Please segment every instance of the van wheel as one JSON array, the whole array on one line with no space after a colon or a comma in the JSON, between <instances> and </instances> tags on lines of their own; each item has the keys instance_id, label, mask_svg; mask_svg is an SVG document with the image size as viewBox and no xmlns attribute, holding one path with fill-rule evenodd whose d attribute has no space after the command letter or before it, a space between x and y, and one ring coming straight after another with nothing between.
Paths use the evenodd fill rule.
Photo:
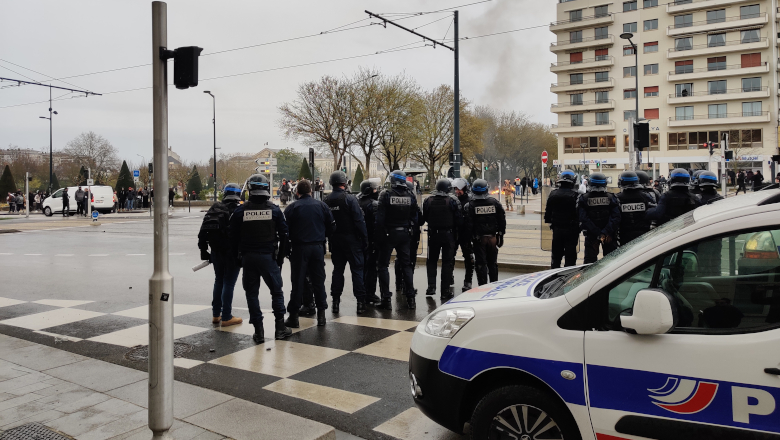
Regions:
<instances>
[{"instance_id":1,"label":"van wheel","mask_svg":"<svg viewBox=\"0 0 780 440\"><path fill-rule=\"evenodd\" d=\"M51 217L53 213L52 212L51 208L47 206L47 207L44 208L44 215L48 217Z\"/></svg>"},{"instance_id":2,"label":"van wheel","mask_svg":"<svg viewBox=\"0 0 780 440\"><path fill-rule=\"evenodd\" d=\"M472 440L534 439L559 440L581 440L580 432L572 415L562 403L537 388L519 385L512 385L496 389L487 394L476 406L470 422Z\"/></svg>"}]
</instances>

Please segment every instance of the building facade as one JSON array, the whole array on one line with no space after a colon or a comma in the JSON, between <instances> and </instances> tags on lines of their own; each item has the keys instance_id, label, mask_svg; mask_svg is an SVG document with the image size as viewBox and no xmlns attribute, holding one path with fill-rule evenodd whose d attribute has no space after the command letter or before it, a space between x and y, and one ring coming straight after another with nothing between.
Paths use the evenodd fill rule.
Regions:
<instances>
[{"instance_id":1,"label":"building facade","mask_svg":"<svg viewBox=\"0 0 780 440\"><path fill-rule=\"evenodd\" d=\"M568 0L557 3L557 20L549 27L556 37L550 50L558 56L551 69L558 79L550 88L558 97L551 110L560 121L551 129L558 135L559 163L565 166L588 166L592 172L598 168L613 178L628 167L629 118L634 116L638 98L639 117L649 121L651 148L643 152L641 169L666 176L674 168L718 170L721 149L711 156L705 142L719 142L727 134L735 162L727 164L728 168L761 170L770 182L775 170L772 155L778 155L778 71L779 19L778 0L635 0L611 2L604 0ZM619 36L631 32L638 58L630 42Z\"/></svg>"}]
</instances>

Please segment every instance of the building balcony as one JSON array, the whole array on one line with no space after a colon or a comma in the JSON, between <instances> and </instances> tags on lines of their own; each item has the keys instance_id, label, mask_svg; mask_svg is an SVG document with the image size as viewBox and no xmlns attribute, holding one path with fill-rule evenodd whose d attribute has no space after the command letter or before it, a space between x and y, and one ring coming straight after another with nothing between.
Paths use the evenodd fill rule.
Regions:
<instances>
[{"instance_id":1,"label":"building balcony","mask_svg":"<svg viewBox=\"0 0 780 440\"><path fill-rule=\"evenodd\" d=\"M614 57L610 56L601 56L595 58L585 59L580 62L575 62L565 61L551 64L550 71L554 73L571 71L595 69L596 68L610 67L614 65Z\"/></svg>"},{"instance_id":2,"label":"building balcony","mask_svg":"<svg viewBox=\"0 0 780 440\"><path fill-rule=\"evenodd\" d=\"M551 125L551 132L556 133L576 133L585 132L608 131L613 131L615 128L615 121L610 121L606 123L588 122L584 122L580 125L572 125L571 123L555 124Z\"/></svg>"},{"instance_id":3,"label":"building balcony","mask_svg":"<svg viewBox=\"0 0 780 440\"><path fill-rule=\"evenodd\" d=\"M720 78L733 76L752 75L761 74L769 72L769 66L767 62L763 62L760 66L750 67L742 67L742 65L734 65L726 66L722 69L698 68L682 73L677 73L673 71L668 72L667 77L667 81L674 82L679 82L689 80Z\"/></svg>"},{"instance_id":4,"label":"building balcony","mask_svg":"<svg viewBox=\"0 0 780 440\"><path fill-rule=\"evenodd\" d=\"M672 105L700 103L705 102L739 100L752 100L768 98L770 95L769 87L765 86L757 90L747 89L733 89L727 90L717 93L709 93L709 91L697 92L692 93L686 96L672 94L668 95L667 103Z\"/></svg>"},{"instance_id":5,"label":"building balcony","mask_svg":"<svg viewBox=\"0 0 780 440\"><path fill-rule=\"evenodd\" d=\"M727 126L737 124L748 124L765 123L770 121L770 112L766 111L760 112L744 112L719 114L718 117L711 117L708 115L697 115L685 118L670 117L667 123L668 127L680 127L703 126L712 125Z\"/></svg>"},{"instance_id":6,"label":"building balcony","mask_svg":"<svg viewBox=\"0 0 780 440\"><path fill-rule=\"evenodd\" d=\"M666 7L667 13L672 14L677 14L707 9L716 9L719 7L754 2L754 0L677 0L667 4Z\"/></svg>"},{"instance_id":7,"label":"building balcony","mask_svg":"<svg viewBox=\"0 0 780 440\"><path fill-rule=\"evenodd\" d=\"M760 50L769 47L768 40L765 36L756 41L752 41L743 43L742 41L727 41L724 45L716 46L710 46L706 44L696 45L689 46L683 49L672 48L668 49L667 55L667 59L690 58L698 56L719 55L726 53L733 52Z\"/></svg>"},{"instance_id":8,"label":"building balcony","mask_svg":"<svg viewBox=\"0 0 780 440\"><path fill-rule=\"evenodd\" d=\"M578 83L572 83L568 82L556 83L551 84L550 92L557 93L576 91L582 91L598 89L608 89L614 87L614 79L609 77L608 81L584 80Z\"/></svg>"},{"instance_id":9,"label":"building balcony","mask_svg":"<svg viewBox=\"0 0 780 440\"><path fill-rule=\"evenodd\" d=\"M608 36L599 38L593 37L589 37L573 40L559 40L561 41L551 43L550 50L553 52L559 52L603 46L612 46L614 43L614 35L606 35Z\"/></svg>"},{"instance_id":10,"label":"building balcony","mask_svg":"<svg viewBox=\"0 0 780 440\"><path fill-rule=\"evenodd\" d=\"M762 26L768 23L768 16L765 12L754 16L745 18L739 17L731 17L727 18L723 21L716 22L704 21L696 22L683 26L670 25L667 29L667 36L675 36L702 33L713 33L719 31L723 31L738 28L758 26Z\"/></svg>"},{"instance_id":11,"label":"building balcony","mask_svg":"<svg viewBox=\"0 0 780 440\"><path fill-rule=\"evenodd\" d=\"M611 110L615 108L615 101L611 99L600 101L585 101L577 104L571 103L562 103L552 104L551 108L551 112L555 113L574 112L583 112L605 110Z\"/></svg>"},{"instance_id":12,"label":"building balcony","mask_svg":"<svg viewBox=\"0 0 780 440\"><path fill-rule=\"evenodd\" d=\"M567 31L584 28L608 26L614 23L614 14L608 14L608 15L580 17L580 19L572 20L562 20L550 23L550 31L553 32Z\"/></svg>"}]
</instances>

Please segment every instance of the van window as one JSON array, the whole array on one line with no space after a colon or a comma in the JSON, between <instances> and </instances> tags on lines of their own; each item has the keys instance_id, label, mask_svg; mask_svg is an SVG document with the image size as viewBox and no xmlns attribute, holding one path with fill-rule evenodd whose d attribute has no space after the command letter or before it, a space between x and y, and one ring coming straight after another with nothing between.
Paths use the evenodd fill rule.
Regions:
<instances>
[{"instance_id":1,"label":"van window","mask_svg":"<svg viewBox=\"0 0 780 440\"><path fill-rule=\"evenodd\" d=\"M63 189L59 189L51 196L54 198L60 198L62 197Z\"/></svg>"}]
</instances>

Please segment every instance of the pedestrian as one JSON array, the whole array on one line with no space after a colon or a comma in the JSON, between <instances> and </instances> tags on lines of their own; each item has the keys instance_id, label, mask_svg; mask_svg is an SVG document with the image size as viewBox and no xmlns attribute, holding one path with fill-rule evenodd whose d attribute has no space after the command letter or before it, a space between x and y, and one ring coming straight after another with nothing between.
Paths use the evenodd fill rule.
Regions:
<instances>
[{"instance_id":1,"label":"pedestrian","mask_svg":"<svg viewBox=\"0 0 780 440\"><path fill-rule=\"evenodd\" d=\"M516 196L520 196L520 180L519 176L516 176L516 177L514 180L515 194Z\"/></svg>"},{"instance_id":2,"label":"pedestrian","mask_svg":"<svg viewBox=\"0 0 780 440\"><path fill-rule=\"evenodd\" d=\"M363 282L366 293L366 304L374 306L381 304L381 299L376 294L378 275L377 266L379 250L375 230L375 221L378 204L377 200L379 195L379 184L371 180L364 180L360 186L361 191L358 197L358 202L363 214L367 231L368 246L364 250L364 273Z\"/></svg>"},{"instance_id":3,"label":"pedestrian","mask_svg":"<svg viewBox=\"0 0 780 440\"><path fill-rule=\"evenodd\" d=\"M89 207L92 201L91 196L91 195L88 188L84 191L84 197L82 211L82 215L85 217L89 216L88 211Z\"/></svg>"},{"instance_id":4,"label":"pedestrian","mask_svg":"<svg viewBox=\"0 0 780 440\"><path fill-rule=\"evenodd\" d=\"M753 185L753 190L756 191L761 189L763 185L764 177L761 173L759 169L754 175L752 179Z\"/></svg>"},{"instance_id":5,"label":"pedestrian","mask_svg":"<svg viewBox=\"0 0 780 440\"><path fill-rule=\"evenodd\" d=\"M647 213L647 219L655 222L659 226L688 212L701 205L699 198L689 192L690 175L685 169L679 168L673 170L670 175L669 184L670 186L669 191L663 194L656 207L649 209Z\"/></svg>"},{"instance_id":6,"label":"pedestrian","mask_svg":"<svg viewBox=\"0 0 780 440\"><path fill-rule=\"evenodd\" d=\"M169 199L169 201L168 202L170 207L172 208L174 203L175 197L175 192L173 187L169 187L168 195Z\"/></svg>"},{"instance_id":7,"label":"pedestrian","mask_svg":"<svg viewBox=\"0 0 780 440\"><path fill-rule=\"evenodd\" d=\"M551 192L547 200L544 217L544 221L549 224L552 231L552 244L551 269L560 268L562 259L564 259L564 266L567 267L576 265L577 255L577 248L580 233L578 220L577 203L578 193L574 188L576 181L576 174L570 170L563 170L557 181L559 187Z\"/></svg>"},{"instance_id":8,"label":"pedestrian","mask_svg":"<svg viewBox=\"0 0 780 440\"><path fill-rule=\"evenodd\" d=\"M198 200L199 198L199 197L195 190L192 190L191 194L190 195L190 200ZM136 194L137 196L137 193Z\"/></svg>"},{"instance_id":9,"label":"pedestrian","mask_svg":"<svg viewBox=\"0 0 780 440\"><path fill-rule=\"evenodd\" d=\"M15 213L16 209L16 199L14 194L10 192L9 191L7 198L7 202L9 206L9 214L11 214Z\"/></svg>"},{"instance_id":10,"label":"pedestrian","mask_svg":"<svg viewBox=\"0 0 780 440\"><path fill-rule=\"evenodd\" d=\"M132 187L128 187L126 195L126 202L125 209L127 212L132 211L133 207L134 195L134 191Z\"/></svg>"},{"instance_id":11,"label":"pedestrian","mask_svg":"<svg viewBox=\"0 0 780 440\"><path fill-rule=\"evenodd\" d=\"M457 198L451 194L452 188L449 179L441 179L436 182L436 186L431 196L426 199L423 204L423 212L421 224L428 223L428 253L426 263L428 285L426 295L431 296L436 294L436 281L439 256L441 252L441 302L443 303L454 297L453 291L455 254L457 250L457 232L463 225L462 208Z\"/></svg>"},{"instance_id":12,"label":"pedestrian","mask_svg":"<svg viewBox=\"0 0 780 440\"><path fill-rule=\"evenodd\" d=\"M148 209L149 207L149 195L148 188L144 186L142 193L142 205L144 209ZM223 195L223 200L224 198L224 193Z\"/></svg>"},{"instance_id":13,"label":"pedestrian","mask_svg":"<svg viewBox=\"0 0 780 440\"><path fill-rule=\"evenodd\" d=\"M618 185L621 189L621 193L617 195L618 202L620 206L621 218L618 229L618 233L617 237L619 246L624 246L650 230L650 221L646 219L646 213L656 203L650 194L645 191L637 172L631 171L624 171L619 175Z\"/></svg>"},{"instance_id":14,"label":"pedestrian","mask_svg":"<svg viewBox=\"0 0 780 440\"><path fill-rule=\"evenodd\" d=\"M717 193L718 183L717 175L713 172L709 171L704 171L699 176L699 185L701 189L701 193L699 197L703 205L710 204L725 198Z\"/></svg>"},{"instance_id":15,"label":"pedestrian","mask_svg":"<svg viewBox=\"0 0 780 440\"><path fill-rule=\"evenodd\" d=\"M66 186L63 190L62 195L62 203L63 207L62 212L63 217L68 217L69 215L69 209L70 197L68 193L68 189Z\"/></svg>"},{"instance_id":16,"label":"pedestrian","mask_svg":"<svg viewBox=\"0 0 780 440\"><path fill-rule=\"evenodd\" d=\"M666 191L667 180L665 176L661 175L660 175L658 180L659 186L658 190L660 194L661 194Z\"/></svg>"},{"instance_id":17,"label":"pedestrian","mask_svg":"<svg viewBox=\"0 0 780 440\"><path fill-rule=\"evenodd\" d=\"M417 222L410 224L410 228L411 234L409 250L410 255L409 266L413 277L415 272L421 235L421 230L422 212L418 203L416 211ZM396 258L394 265L396 288L396 294L402 294L405 292L404 275L404 268ZM414 183L407 181L406 184L411 194L415 194L416 198ZM415 298L417 294L417 289L413 289Z\"/></svg>"},{"instance_id":18,"label":"pedestrian","mask_svg":"<svg viewBox=\"0 0 780 440\"><path fill-rule=\"evenodd\" d=\"M746 185L745 187L746 176L745 174L741 169L738 174L736 179L737 185L737 190L735 195L738 195L740 190L742 190L745 195L746 193Z\"/></svg>"},{"instance_id":19,"label":"pedestrian","mask_svg":"<svg viewBox=\"0 0 780 440\"><path fill-rule=\"evenodd\" d=\"M538 190L539 182L538 183L538 178L534 178L533 181L533 195L536 195Z\"/></svg>"},{"instance_id":20,"label":"pedestrian","mask_svg":"<svg viewBox=\"0 0 780 440\"><path fill-rule=\"evenodd\" d=\"M506 221L505 212L500 203L488 194L488 183L483 179L476 179L472 188L473 198L466 209L467 232L472 239L475 256L477 279L479 285L483 285L498 280L498 268L497 263L498 249L503 246L506 227Z\"/></svg>"},{"instance_id":21,"label":"pedestrian","mask_svg":"<svg viewBox=\"0 0 780 440\"><path fill-rule=\"evenodd\" d=\"M587 180L583 178L581 178L580 183L577 190L578 194L585 194L587 191Z\"/></svg>"},{"instance_id":22,"label":"pedestrian","mask_svg":"<svg viewBox=\"0 0 780 440\"><path fill-rule=\"evenodd\" d=\"M24 210L25 213L26 211L25 201L24 196L23 197L21 191L18 191L16 197L15 196L16 208L17 214L21 214Z\"/></svg>"},{"instance_id":23,"label":"pedestrian","mask_svg":"<svg viewBox=\"0 0 780 440\"><path fill-rule=\"evenodd\" d=\"M118 200L117 195L117 191L113 191L112 198L113 203L112 212L115 213L117 212Z\"/></svg>"},{"instance_id":24,"label":"pedestrian","mask_svg":"<svg viewBox=\"0 0 780 440\"><path fill-rule=\"evenodd\" d=\"M249 201L238 207L230 218L229 237L232 252L239 256L243 269L242 283L246 294L251 323L254 327L253 341L258 344L264 343L263 317L259 301L261 277L269 288L272 298L272 307L275 320L275 339L286 339L293 333L284 323L285 308L280 267L287 252L285 248L288 242L288 230L283 213L278 206L269 201L271 188L267 178L260 174L254 174L248 179Z\"/></svg>"},{"instance_id":25,"label":"pedestrian","mask_svg":"<svg viewBox=\"0 0 780 440\"><path fill-rule=\"evenodd\" d=\"M40 190L38 190L35 195L35 198L34 198L36 210L41 211L42 209L42 201L43 203L42 195Z\"/></svg>"},{"instance_id":26,"label":"pedestrian","mask_svg":"<svg viewBox=\"0 0 780 440\"><path fill-rule=\"evenodd\" d=\"M467 225L465 220L466 214L465 210L471 200L470 188L467 180L463 178L456 178L453 183L455 190L455 194L460 203L464 220L458 232L458 241L464 261L465 271L464 280L462 288L462 292L472 289L472 284L474 269L474 258L473 245L470 234L466 228Z\"/></svg>"},{"instance_id":27,"label":"pedestrian","mask_svg":"<svg viewBox=\"0 0 780 440\"><path fill-rule=\"evenodd\" d=\"M733 169L729 169L727 172L727 173L729 177L729 185L733 186L736 185L736 174L734 170Z\"/></svg>"},{"instance_id":28,"label":"pedestrian","mask_svg":"<svg viewBox=\"0 0 780 440\"><path fill-rule=\"evenodd\" d=\"M381 297L382 301L380 307L387 310L392 310L391 295L389 288L389 264L392 251L396 250L396 260L400 266L403 274L405 292L408 309L416 309L416 304L410 253L411 238L412 233L411 229L418 221L417 214L418 210L417 201L414 193L407 188L406 174L399 170L394 170L390 175L391 188L382 191L379 196L375 225L376 240L382 251L379 259L378 268Z\"/></svg>"},{"instance_id":29,"label":"pedestrian","mask_svg":"<svg viewBox=\"0 0 780 440\"><path fill-rule=\"evenodd\" d=\"M332 310L334 314L339 313L340 299L344 286L344 273L347 263L349 263L352 281L352 289L357 301L357 315L362 314L366 312L365 288L363 284L364 256L364 249L368 247L367 231L362 211L356 198L347 192L348 179L342 171L334 171L329 178L329 183L333 189L324 201L330 208L336 224L335 232L329 239L329 245L333 267L331 286Z\"/></svg>"},{"instance_id":30,"label":"pedestrian","mask_svg":"<svg viewBox=\"0 0 780 440\"><path fill-rule=\"evenodd\" d=\"M524 176L521 180L520 182L521 186L521 197L526 195L527 188L528 184L528 178Z\"/></svg>"},{"instance_id":31,"label":"pedestrian","mask_svg":"<svg viewBox=\"0 0 780 440\"><path fill-rule=\"evenodd\" d=\"M313 194L314 198L317 200L322 200L320 192L321 190L321 183L319 178L317 178L314 183Z\"/></svg>"},{"instance_id":32,"label":"pedestrian","mask_svg":"<svg viewBox=\"0 0 780 440\"><path fill-rule=\"evenodd\" d=\"M506 211L513 211L514 209L513 205L515 189L507 178L504 183L502 190L505 199Z\"/></svg>"},{"instance_id":33,"label":"pedestrian","mask_svg":"<svg viewBox=\"0 0 780 440\"><path fill-rule=\"evenodd\" d=\"M84 214L84 192L81 186L79 186L74 195L77 207L77 210L76 215L80 215Z\"/></svg>"},{"instance_id":34,"label":"pedestrian","mask_svg":"<svg viewBox=\"0 0 780 440\"><path fill-rule=\"evenodd\" d=\"M126 202L126 189L122 187L121 186L117 192L118 206L118 210L119 212L123 212L125 208Z\"/></svg>"},{"instance_id":35,"label":"pedestrian","mask_svg":"<svg viewBox=\"0 0 780 440\"><path fill-rule=\"evenodd\" d=\"M617 248L617 231L621 219L620 206L616 196L606 191L607 179L603 173L592 173L589 179L588 192L579 196L578 203L578 215L581 229L585 234L584 264L589 264L597 261L600 246L604 257Z\"/></svg>"},{"instance_id":36,"label":"pedestrian","mask_svg":"<svg viewBox=\"0 0 780 440\"><path fill-rule=\"evenodd\" d=\"M241 190L236 183L229 183L224 186L222 201L214 203L205 214L198 236L198 246L200 250L201 260L210 261L214 269L215 277L212 293L212 324L225 327L239 324L243 322L242 318L232 315L232 309L233 293L240 269L236 254L230 251L228 240L229 218L240 204L240 196Z\"/></svg>"},{"instance_id":37,"label":"pedestrian","mask_svg":"<svg viewBox=\"0 0 780 440\"><path fill-rule=\"evenodd\" d=\"M326 239L333 233L335 225L330 206L311 197L312 186L308 180L301 180L296 187L298 199L286 207L284 213L289 227L291 245L290 258L292 288L287 309L290 315L285 322L286 327L299 328L299 315L303 310L302 305L309 310L311 300L305 297L312 295L316 304L317 326L326 325L325 311L328 307L325 286L326 277L324 256Z\"/></svg>"}]
</instances>

